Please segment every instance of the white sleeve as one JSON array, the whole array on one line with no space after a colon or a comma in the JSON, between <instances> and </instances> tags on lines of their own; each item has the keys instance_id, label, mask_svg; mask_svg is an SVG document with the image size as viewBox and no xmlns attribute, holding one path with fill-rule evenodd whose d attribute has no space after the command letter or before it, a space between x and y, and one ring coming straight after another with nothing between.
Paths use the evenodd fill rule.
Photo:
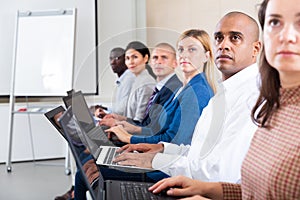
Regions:
<instances>
[{"instance_id":1,"label":"white sleeve","mask_svg":"<svg viewBox=\"0 0 300 200\"><path fill-rule=\"evenodd\" d=\"M189 151L192 146L196 146L200 149L199 142L204 140L204 135L202 130L205 130L208 123L204 123L203 121L208 121L207 116L210 112L207 111L210 106L207 106L203 111L201 116L197 123L194 131L192 140L191 145L179 145L168 143L163 143L164 145L164 150L163 154L156 154L152 162L152 167L155 169L160 170L169 175L179 175L179 174L191 177L191 173L189 165L189 161L187 157Z\"/></svg>"},{"instance_id":2,"label":"white sleeve","mask_svg":"<svg viewBox=\"0 0 300 200\"><path fill-rule=\"evenodd\" d=\"M164 149L163 153L166 154L184 155L187 155L187 153L189 149L190 145L179 145L171 143L163 142L159 142L162 143L164 145Z\"/></svg>"},{"instance_id":3,"label":"white sleeve","mask_svg":"<svg viewBox=\"0 0 300 200\"><path fill-rule=\"evenodd\" d=\"M227 110L226 113L221 120L216 118L220 114L220 108L217 109L219 112L209 112L216 114L210 118L215 120L208 124L213 124L213 126L204 128L207 123L202 123L199 119L199 133L194 135L192 143L187 156L183 157L177 158L176 162L170 163L170 165L166 171L170 176L183 175L195 179L205 181L223 181L236 183L240 180L241 176L240 172L242 163L250 145L252 138L257 127L252 121L250 115L250 110L245 101L235 102L235 109ZM221 102L217 102L213 105L221 105ZM218 120L218 123L213 123Z\"/></svg>"},{"instance_id":4,"label":"white sleeve","mask_svg":"<svg viewBox=\"0 0 300 200\"><path fill-rule=\"evenodd\" d=\"M242 163L250 146L251 140L257 128L254 124L244 126L244 130L242 129L232 134L222 136L222 138L207 155L192 154L192 153L188 155L189 170L191 174L192 178L205 181L220 181L236 183L240 181L241 175L241 169ZM172 174L173 175L177 174L176 173L175 169ZM189 152L193 152L192 150Z\"/></svg>"},{"instance_id":5,"label":"white sleeve","mask_svg":"<svg viewBox=\"0 0 300 200\"><path fill-rule=\"evenodd\" d=\"M162 153L157 153L153 159L152 162L152 168L158 170L162 171L165 173L170 175L170 173L168 169L171 163L178 162L176 161L182 157L186 157L189 150L190 145L181 145L179 146L175 144L167 143L164 142L164 152Z\"/></svg>"},{"instance_id":6,"label":"white sleeve","mask_svg":"<svg viewBox=\"0 0 300 200\"><path fill-rule=\"evenodd\" d=\"M172 163L176 163L180 162L181 159L186 160L186 158L188 157L179 155L171 154L167 154L159 153L157 154L156 154L152 162L152 168L158 170L159 170L171 176L172 174L171 175L170 165L172 165ZM182 168L177 168L180 169L184 169L184 167Z\"/></svg>"}]
</instances>

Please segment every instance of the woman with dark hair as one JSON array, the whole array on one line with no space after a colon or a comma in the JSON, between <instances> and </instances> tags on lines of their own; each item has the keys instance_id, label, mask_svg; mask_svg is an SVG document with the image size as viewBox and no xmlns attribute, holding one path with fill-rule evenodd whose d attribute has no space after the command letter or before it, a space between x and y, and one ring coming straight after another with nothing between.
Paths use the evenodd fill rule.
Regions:
<instances>
[{"instance_id":1,"label":"woman with dark hair","mask_svg":"<svg viewBox=\"0 0 300 200\"><path fill-rule=\"evenodd\" d=\"M146 69L146 66L150 58L150 52L148 48L142 43L138 41L133 41L128 44L125 50L125 63L130 71L136 76L136 78L132 86L129 96L127 104L127 109L125 112L125 116L132 119L136 121L141 121L143 120L148 101L152 94L156 83L155 79L150 75Z\"/></svg>"},{"instance_id":2,"label":"woman with dark hair","mask_svg":"<svg viewBox=\"0 0 300 200\"><path fill-rule=\"evenodd\" d=\"M260 93L258 100L252 111L252 119L259 127L255 134L248 152L242 166L242 175L241 184L219 183L210 183L194 180L181 176L162 180L150 189L156 193L167 187L183 187L168 190L166 194L177 196L183 196L202 195L193 197L189 199L206 199L201 196L214 199L300 199L300 13L300 0L291 0L288 2L280 0L264 0L261 5L259 11L259 20L263 31L264 49L261 56L260 65L261 84Z\"/></svg>"}]
</instances>

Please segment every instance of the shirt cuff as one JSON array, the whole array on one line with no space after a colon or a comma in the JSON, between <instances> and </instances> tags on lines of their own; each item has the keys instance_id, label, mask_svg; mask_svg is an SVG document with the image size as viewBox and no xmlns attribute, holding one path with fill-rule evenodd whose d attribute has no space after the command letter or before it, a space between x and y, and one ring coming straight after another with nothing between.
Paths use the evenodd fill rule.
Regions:
<instances>
[{"instance_id":1,"label":"shirt cuff","mask_svg":"<svg viewBox=\"0 0 300 200\"><path fill-rule=\"evenodd\" d=\"M171 143L163 142L158 142L161 143L165 146L164 147L163 153L168 154L177 154L179 151L179 146L175 144Z\"/></svg>"},{"instance_id":2,"label":"shirt cuff","mask_svg":"<svg viewBox=\"0 0 300 200\"><path fill-rule=\"evenodd\" d=\"M158 170L162 171L168 174L169 174L167 170L165 169L169 169L170 165L170 163L174 163L171 161L177 160L179 156L178 155L174 155L159 153L157 153L154 157L152 161L152 168Z\"/></svg>"},{"instance_id":3,"label":"shirt cuff","mask_svg":"<svg viewBox=\"0 0 300 200\"><path fill-rule=\"evenodd\" d=\"M223 193L223 199L226 200L238 200L242 199L242 195L241 186L240 184L224 183L221 182Z\"/></svg>"}]
</instances>

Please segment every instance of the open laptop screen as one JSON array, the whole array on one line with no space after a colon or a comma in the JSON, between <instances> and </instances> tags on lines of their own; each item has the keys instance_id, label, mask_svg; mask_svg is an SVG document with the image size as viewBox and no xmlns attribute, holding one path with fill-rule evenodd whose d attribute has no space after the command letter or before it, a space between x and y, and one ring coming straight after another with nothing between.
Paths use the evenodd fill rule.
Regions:
<instances>
[{"instance_id":1,"label":"open laptop screen","mask_svg":"<svg viewBox=\"0 0 300 200\"><path fill-rule=\"evenodd\" d=\"M59 125L55 118L56 118L56 116L62 115L65 111L65 109L61 106L59 106L49 111L44 114L46 117L51 123L63 136L64 137L65 137L63 133L63 131L61 127Z\"/></svg>"},{"instance_id":2,"label":"open laptop screen","mask_svg":"<svg viewBox=\"0 0 300 200\"><path fill-rule=\"evenodd\" d=\"M79 91L63 98L64 104L65 102L66 107L72 106L73 113L76 115L77 119L84 130L85 132L89 132L91 129L95 127L95 122L93 117L88 108L87 104L83 95L81 91Z\"/></svg>"}]
</instances>

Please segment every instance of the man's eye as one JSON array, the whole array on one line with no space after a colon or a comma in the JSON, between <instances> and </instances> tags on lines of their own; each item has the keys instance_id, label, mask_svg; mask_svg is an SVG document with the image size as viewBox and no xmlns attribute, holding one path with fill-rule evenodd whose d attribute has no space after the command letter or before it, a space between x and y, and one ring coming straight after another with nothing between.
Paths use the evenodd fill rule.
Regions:
<instances>
[{"instance_id":1,"label":"man's eye","mask_svg":"<svg viewBox=\"0 0 300 200\"><path fill-rule=\"evenodd\" d=\"M235 35L231 38L234 40L237 40L241 38L237 35Z\"/></svg>"},{"instance_id":2,"label":"man's eye","mask_svg":"<svg viewBox=\"0 0 300 200\"><path fill-rule=\"evenodd\" d=\"M214 40L215 38L215 41L219 42L220 40L221 42L223 37L219 36L215 36Z\"/></svg>"},{"instance_id":3,"label":"man's eye","mask_svg":"<svg viewBox=\"0 0 300 200\"><path fill-rule=\"evenodd\" d=\"M230 40L234 42L239 41L241 40L241 36L239 35L232 35L230 38Z\"/></svg>"}]
</instances>

